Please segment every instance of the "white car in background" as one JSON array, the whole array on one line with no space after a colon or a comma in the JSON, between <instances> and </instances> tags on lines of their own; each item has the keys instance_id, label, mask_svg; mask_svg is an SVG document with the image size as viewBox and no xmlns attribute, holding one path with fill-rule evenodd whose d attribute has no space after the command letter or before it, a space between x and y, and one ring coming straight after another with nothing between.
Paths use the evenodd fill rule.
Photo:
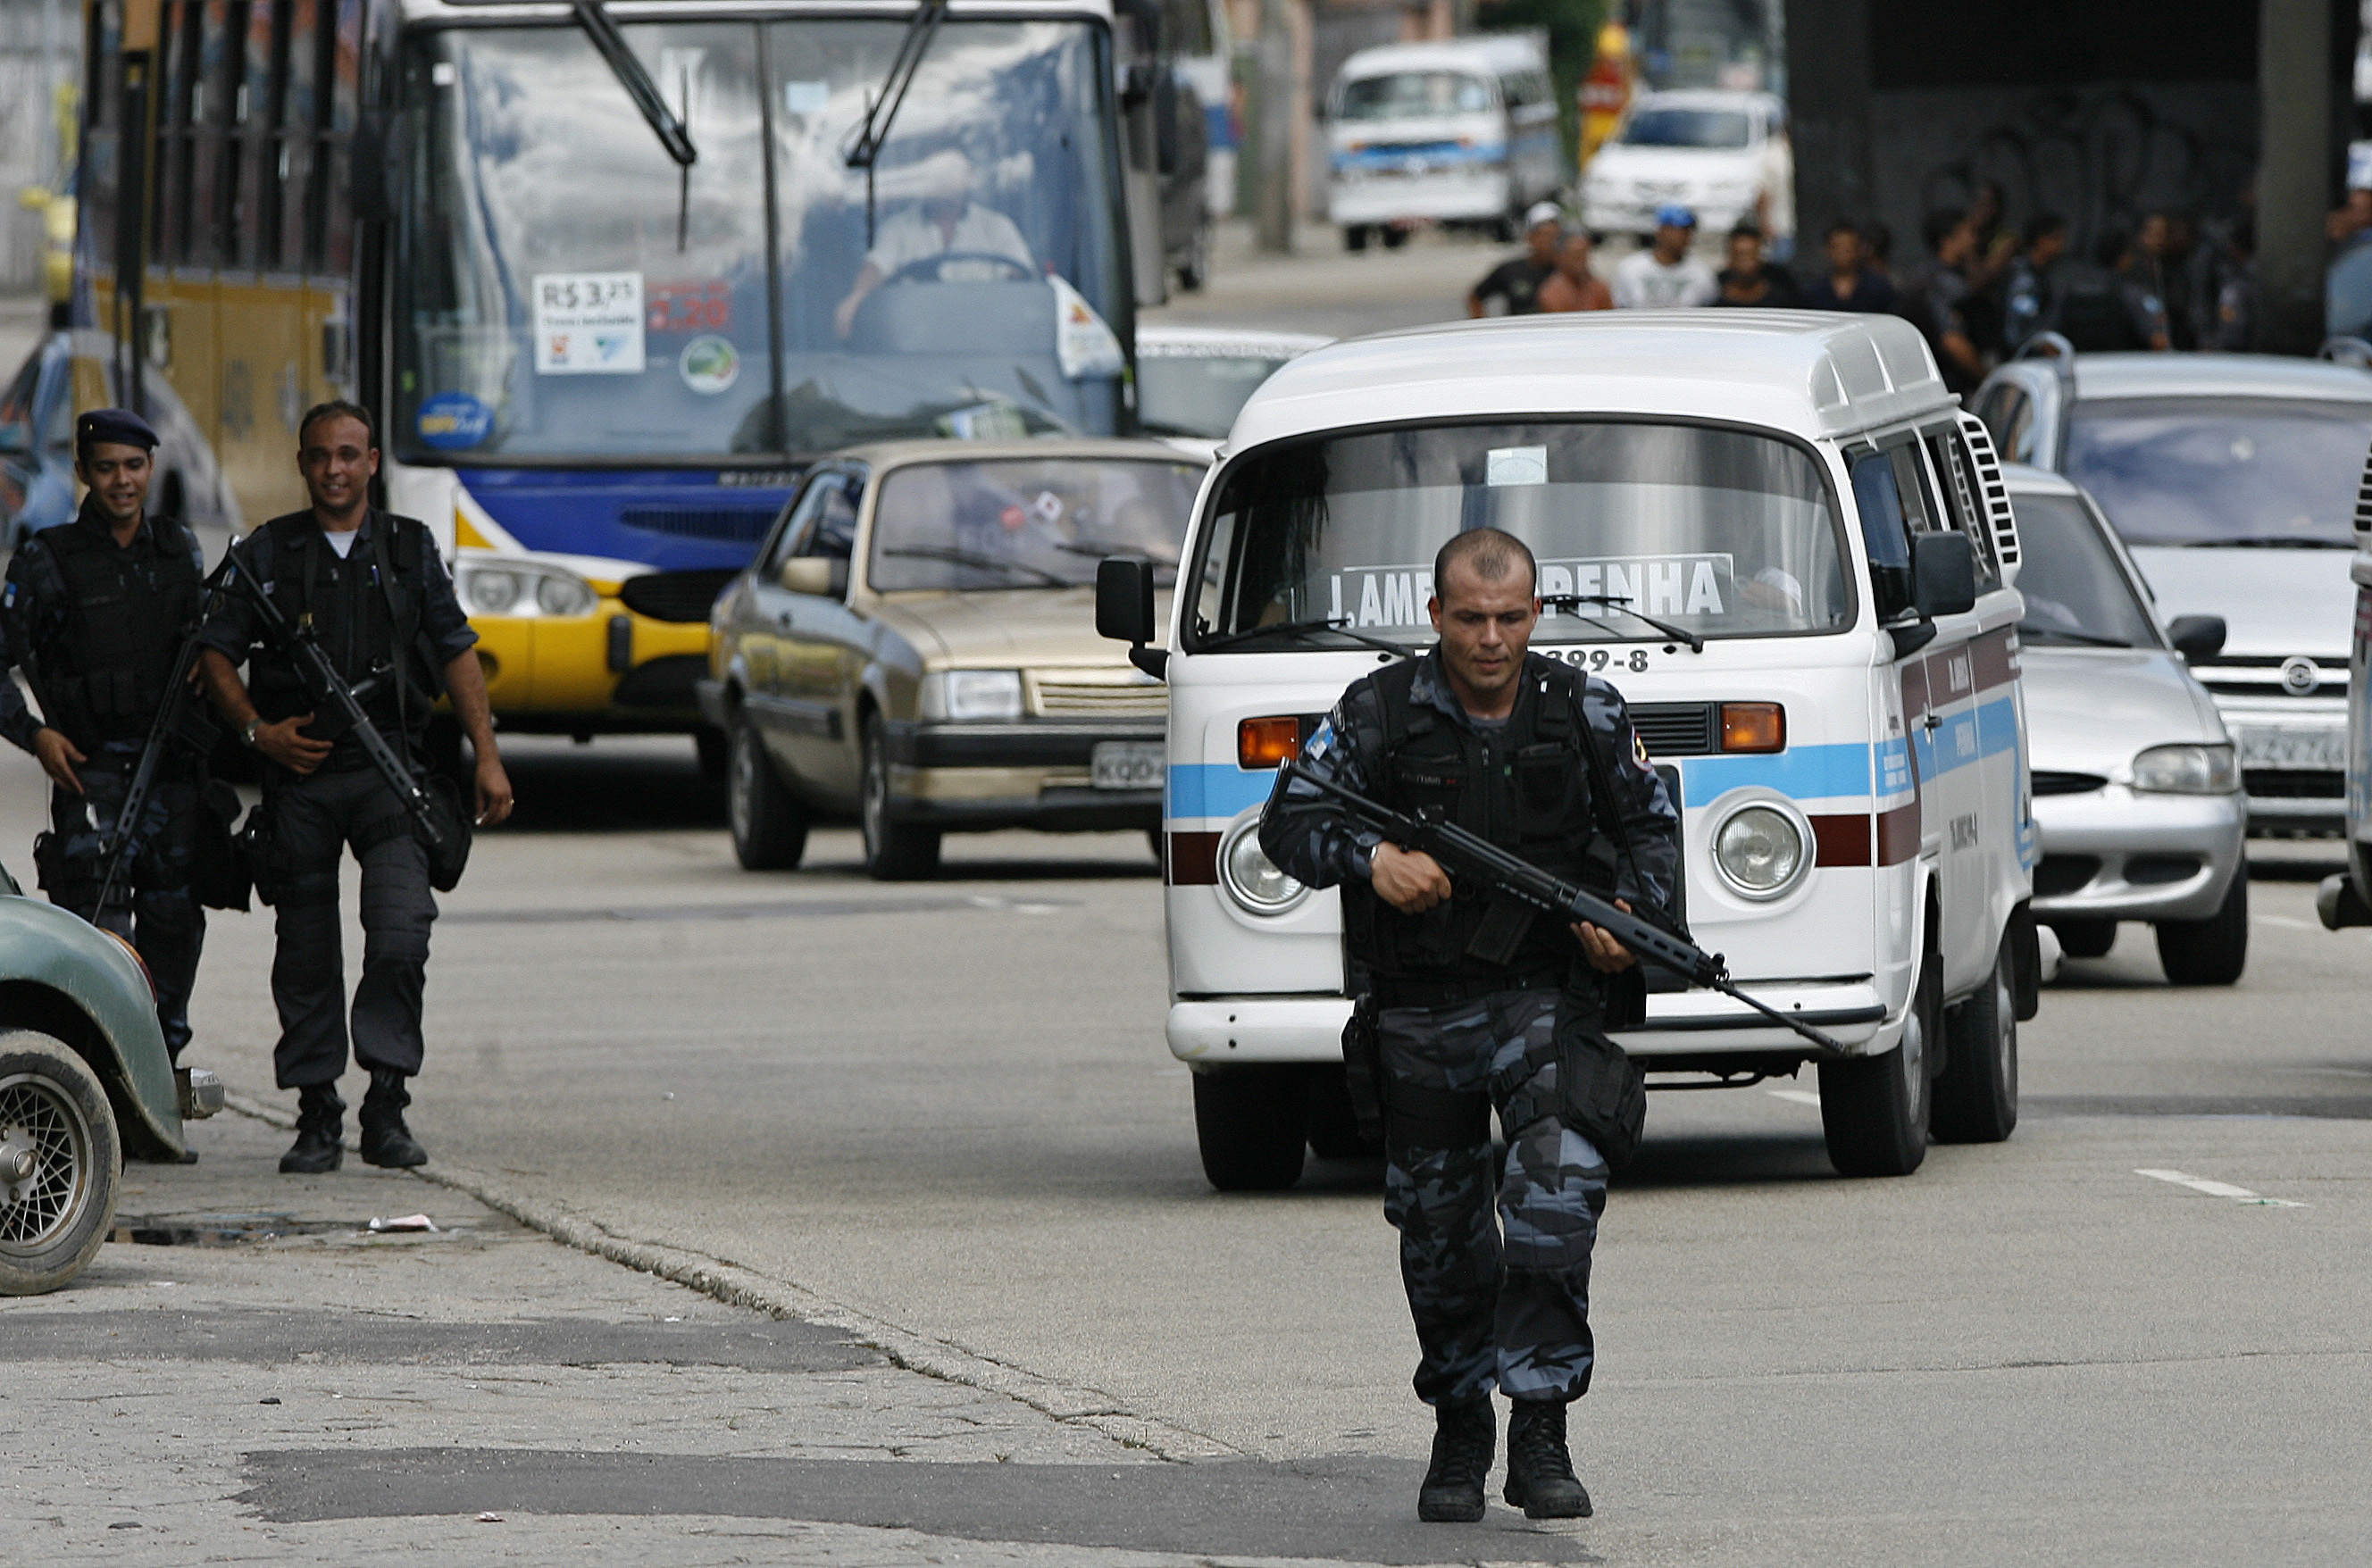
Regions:
<instances>
[{"instance_id":1,"label":"white car in background","mask_svg":"<svg viewBox=\"0 0 2372 1568\"><path fill-rule=\"evenodd\" d=\"M1716 237L1744 219L1758 222L1782 255L1795 232L1792 154L1784 103L1775 94L1739 91L1673 90L1638 97L1616 134L1589 159L1581 182L1581 222L1594 233L1652 233L1657 209L1677 203L1696 213L1700 235Z\"/></svg>"},{"instance_id":2,"label":"white car in background","mask_svg":"<svg viewBox=\"0 0 2372 1568\"><path fill-rule=\"evenodd\" d=\"M1223 327L1140 326L1137 334L1138 421L1143 432L1205 461L1211 460L1252 392L1286 362L1335 341L1321 335Z\"/></svg>"}]
</instances>

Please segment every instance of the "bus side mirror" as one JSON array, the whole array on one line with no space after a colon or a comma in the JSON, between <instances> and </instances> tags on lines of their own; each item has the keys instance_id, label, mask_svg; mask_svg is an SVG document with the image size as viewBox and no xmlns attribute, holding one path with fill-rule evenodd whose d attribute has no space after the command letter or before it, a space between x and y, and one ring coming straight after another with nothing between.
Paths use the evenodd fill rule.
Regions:
<instances>
[{"instance_id":1,"label":"bus side mirror","mask_svg":"<svg viewBox=\"0 0 2372 1568\"><path fill-rule=\"evenodd\" d=\"M2189 615L2176 618L2168 627L2169 638L2174 648L2189 661L2199 662L2213 659L2222 651L2228 633L2224 617L2203 615Z\"/></svg>"},{"instance_id":2,"label":"bus side mirror","mask_svg":"<svg viewBox=\"0 0 2372 1568\"><path fill-rule=\"evenodd\" d=\"M1144 672L1159 679L1166 670L1167 650L1148 646L1156 635L1153 563L1143 559L1112 558L1099 563L1096 586L1096 628L1099 636L1130 643L1130 662Z\"/></svg>"},{"instance_id":3,"label":"bus side mirror","mask_svg":"<svg viewBox=\"0 0 2372 1568\"><path fill-rule=\"evenodd\" d=\"M1972 540L1956 530L1915 533L1911 541L1913 608L1923 620L1964 613L1973 609L1977 598L1976 563Z\"/></svg>"}]
</instances>

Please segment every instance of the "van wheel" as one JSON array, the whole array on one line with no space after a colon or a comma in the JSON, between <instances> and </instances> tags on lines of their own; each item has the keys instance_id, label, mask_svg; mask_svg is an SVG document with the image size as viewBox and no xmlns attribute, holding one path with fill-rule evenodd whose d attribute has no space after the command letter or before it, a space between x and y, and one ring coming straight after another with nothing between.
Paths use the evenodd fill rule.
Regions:
<instances>
[{"instance_id":1,"label":"van wheel","mask_svg":"<svg viewBox=\"0 0 2372 1568\"><path fill-rule=\"evenodd\" d=\"M1363 1135L1351 1099L1343 1068L1321 1064L1312 1069L1308 1083L1308 1135L1310 1150L1320 1158L1343 1160L1376 1157L1383 1153L1381 1139L1371 1140Z\"/></svg>"},{"instance_id":2,"label":"van wheel","mask_svg":"<svg viewBox=\"0 0 2372 1568\"><path fill-rule=\"evenodd\" d=\"M1198 1144L1206 1179L1220 1191L1275 1191L1291 1188L1301 1177L1309 1123L1307 1075L1291 1066L1227 1068L1195 1074L1192 1079Z\"/></svg>"},{"instance_id":3,"label":"van wheel","mask_svg":"<svg viewBox=\"0 0 2372 1568\"><path fill-rule=\"evenodd\" d=\"M1346 251L1360 252L1367 249L1370 232L1367 225L1343 225L1342 236Z\"/></svg>"},{"instance_id":4,"label":"van wheel","mask_svg":"<svg viewBox=\"0 0 2372 1568\"><path fill-rule=\"evenodd\" d=\"M869 875L877 880L911 880L931 877L940 865L941 834L936 830L899 822L891 815L886 751L878 720L868 716L865 721L862 742L861 819L866 866Z\"/></svg>"},{"instance_id":5,"label":"van wheel","mask_svg":"<svg viewBox=\"0 0 2372 1568\"><path fill-rule=\"evenodd\" d=\"M2156 937L2162 969L2169 983L2180 986L2229 986L2239 981L2245 969L2249 935L2248 874L2245 863L2237 869L2226 899L2215 913L2202 921L2169 921L2157 923Z\"/></svg>"},{"instance_id":6,"label":"van wheel","mask_svg":"<svg viewBox=\"0 0 2372 1568\"><path fill-rule=\"evenodd\" d=\"M1928 1135L1931 1106L1930 1050L1941 1028L1939 961L1931 950L1925 958L1900 1045L1882 1055L1820 1063L1819 1076L1825 1142L1833 1166L1845 1176L1905 1176L1916 1170L1924 1159Z\"/></svg>"},{"instance_id":7,"label":"van wheel","mask_svg":"<svg viewBox=\"0 0 2372 1568\"><path fill-rule=\"evenodd\" d=\"M121 1147L112 1111L102 1086L84 1060L57 1040L28 1031L0 1032L0 1295L34 1295L59 1289L84 1270L110 1230L122 1169Z\"/></svg>"},{"instance_id":8,"label":"van wheel","mask_svg":"<svg viewBox=\"0 0 2372 1568\"><path fill-rule=\"evenodd\" d=\"M2054 922L2052 928L2066 957L2083 959L2095 959L2106 957L2114 946L2118 925L2111 920L2096 918Z\"/></svg>"},{"instance_id":9,"label":"van wheel","mask_svg":"<svg viewBox=\"0 0 2372 1568\"><path fill-rule=\"evenodd\" d=\"M784 785L751 722L745 715L737 723L729 738L726 767L728 824L737 858L743 869L754 871L785 870L796 867L802 858L808 830L808 817L801 802Z\"/></svg>"},{"instance_id":10,"label":"van wheel","mask_svg":"<svg viewBox=\"0 0 2372 1568\"><path fill-rule=\"evenodd\" d=\"M1409 240L1411 230L1396 226L1388 226L1380 228L1380 238L1386 250L1397 250L1402 248Z\"/></svg>"},{"instance_id":11,"label":"van wheel","mask_svg":"<svg viewBox=\"0 0 2372 1568\"><path fill-rule=\"evenodd\" d=\"M2006 935L1992 973L1975 994L1945 1014L1946 1063L1935 1083L1932 1125L1936 1141L1946 1143L1997 1143L2009 1138L2017 1119L2017 1024L2012 983L2013 963Z\"/></svg>"}]
</instances>

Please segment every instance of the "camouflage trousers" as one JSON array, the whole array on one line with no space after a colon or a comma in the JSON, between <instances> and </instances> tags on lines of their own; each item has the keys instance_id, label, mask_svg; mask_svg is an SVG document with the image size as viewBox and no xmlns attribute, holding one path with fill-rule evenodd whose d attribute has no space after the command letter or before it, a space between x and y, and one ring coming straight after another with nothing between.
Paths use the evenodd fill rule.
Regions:
<instances>
[{"instance_id":1,"label":"camouflage trousers","mask_svg":"<svg viewBox=\"0 0 2372 1568\"><path fill-rule=\"evenodd\" d=\"M1587 1005L1586 999L1549 989L1504 993L1449 1007L1384 1008L1378 1016L1387 1140L1386 1213L1400 1234L1401 1272L1422 1352L1414 1388L1428 1404L1469 1399L1497 1388L1512 1399L1573 1400L1587 1391L1595 1358L1587 1303L1591 1254L1606 1197L1607 1166L1596 1146L1563 1121L1552 1035L1560 1005ZM1497 1109L1506 1143L1504 1164L1494 1169L1487 1120Z\"/></svg>"},{"instance_id":2,"label":"camouflage trousers","mask_svg":"<svg viewBox=\"0 0 2372 1568\"><path fill-rule=\"evenodd\" d=\"M41 869L41 884L52 901L131 941L154 981L160 1027L169 1055L177 1061L192 1038L188 1009L202 951L206 921L191 882L202 806L196 779L184 772L159 771L136 824L106 909L98 908L107 870L101 858L102 830L113 829L138 755L126 757L105 751L76 770L87 793L78 795L52 786L52 841Z\"/></svg>"}]
</instances>

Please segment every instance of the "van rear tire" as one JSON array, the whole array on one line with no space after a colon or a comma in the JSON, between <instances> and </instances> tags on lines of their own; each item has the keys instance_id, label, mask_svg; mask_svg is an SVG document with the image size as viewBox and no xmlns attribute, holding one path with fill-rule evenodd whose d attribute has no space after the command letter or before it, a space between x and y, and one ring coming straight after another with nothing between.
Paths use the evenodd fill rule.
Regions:
<instances>
[{"instance_id":1,"label":"van rear tire","mask_svg":"<svg viewBox=\"0 0 2372 1568\"><path fill-rule=\"evenodd\" d=\"M1222 1068L1195 1074L1192 1079L1199 1150L1206 1179L1222 1192L1285 1191L1295 1185L1302 1175L1309 1125L1307 1074L1296 1066Z\"/></svg>"},{"instance_id":2,"label":"van rear tire","mask_svg":"<svg viewBox=\"0 0 2372 1568\"><path fill-rule=\"evenodd\" d=\"M2013 961L2006 935L1993 970L1975 994L1947 1012L1945 1024L1946 1063L1933 1087L1932 1128L1936 1143L1999 1143L2010 1137L2017 1120L2017 1024L2012 981Z\"/></svg>"},{"instance_id":3,"label":"van rear tire","mask_svg":"<svg viewBox=\"0 0 2372 1568\"><path fill-rule=\"evenodd\" d=\"M1882 1055L1821 1063L1818 1068L1825 1142L1832 1164L1841 1174L1852 1177L1907 1176L1917 1169L1925 1156L1933 1098L1929 1055L1941 1029L1940 964L1932 949L1926 956L1900 1044Z\"/></svg>"}]
</instances>

